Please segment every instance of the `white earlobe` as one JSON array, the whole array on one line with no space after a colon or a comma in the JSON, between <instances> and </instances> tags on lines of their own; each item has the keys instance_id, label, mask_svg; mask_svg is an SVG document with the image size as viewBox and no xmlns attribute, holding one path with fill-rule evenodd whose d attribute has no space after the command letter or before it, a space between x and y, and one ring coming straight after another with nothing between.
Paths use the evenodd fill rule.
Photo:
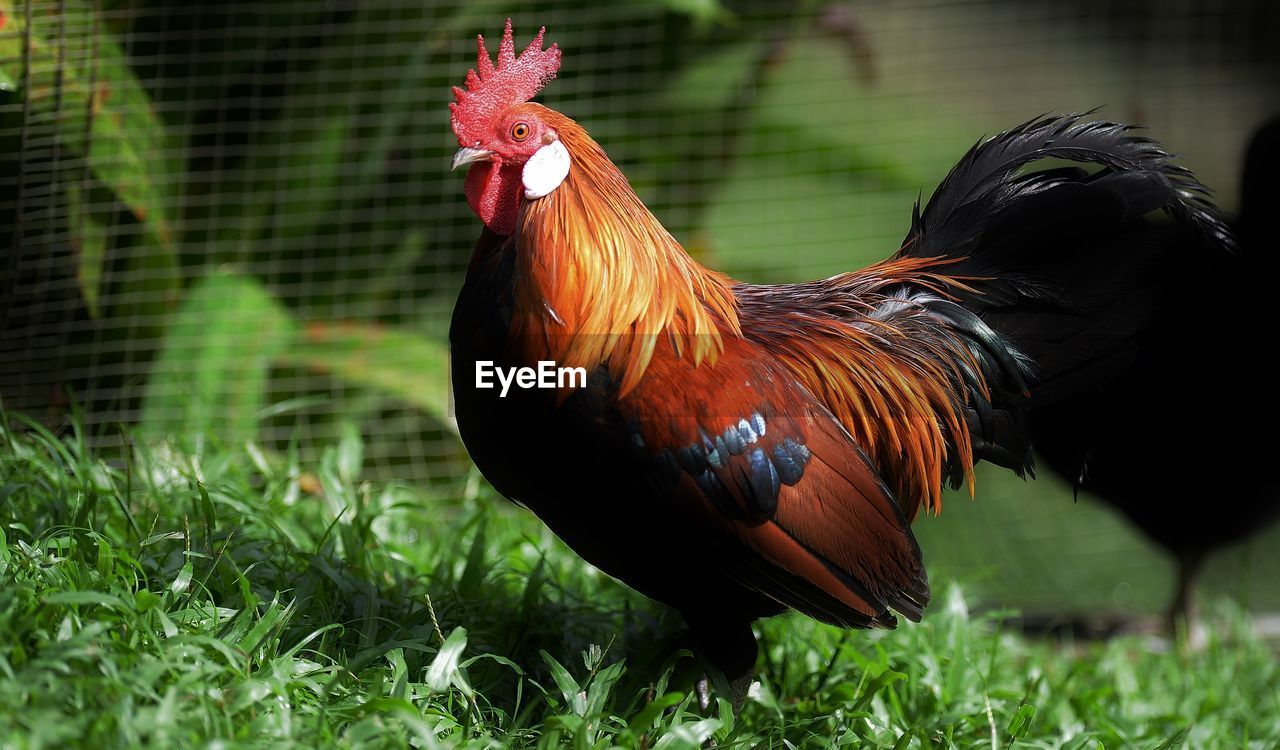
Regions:
<instances>
[{"instance_id":1,"label":"white earlobe","mask_svg":"<svg viewBox=\"0 0 1280 750\"><path fill-rule=\"evenodd\" d=\"M535 199L543 197L554 191L568 175L571 160L568 152L560 140L556 140L538 150L524 165L522 176L526 199Z\"/></svg>"}]
</instances>

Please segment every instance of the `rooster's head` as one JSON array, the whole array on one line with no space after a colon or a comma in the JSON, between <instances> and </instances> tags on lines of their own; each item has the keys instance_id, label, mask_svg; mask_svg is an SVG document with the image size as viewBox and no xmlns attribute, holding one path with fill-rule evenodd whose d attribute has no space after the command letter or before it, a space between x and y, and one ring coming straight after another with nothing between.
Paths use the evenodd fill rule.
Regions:
<instances>
[{"instance_id":1,"label":"rooster's head","mask_svg":"<svg viewBox=\"0 0 1280 750\"><path fill-rule=\"evenodd\" d=\"M495 65L491 59L482 36L478 37L477 66L466 76L466 88L454 87L456 102L450 104L453 130L461 147L453 158L453 168L470 164L464 190L470 207L494 233L506 235L514 233L521 198L537 199L553 191L568 174L569 157L555 130L546 123L548 110L528 101L559 71L560 51L555 44L543 51L542 46L545 29L540 30L524 51L516 57L511 23L508 18Z\"/></svg>"}]
</instances>

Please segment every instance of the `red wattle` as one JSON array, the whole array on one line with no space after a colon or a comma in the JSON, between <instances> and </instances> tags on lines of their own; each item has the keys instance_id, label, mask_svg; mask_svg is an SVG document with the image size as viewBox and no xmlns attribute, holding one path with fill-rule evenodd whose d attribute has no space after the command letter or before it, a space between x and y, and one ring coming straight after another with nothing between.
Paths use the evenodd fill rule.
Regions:
<instances>
[{"instance_id":1,"label":"red wattle","mask_svg":"<svg viewBox=\"0 0 1280 750\"><path fill-rule=\"evenodd\" d=\"M507 166L496 160L487 162L478 162L471 166L464 182L464 190L469 206L490 230L501 235L511 235L516 227L520 197L522 192L521 169L515 165Z\"/></svg>"}]
</instances>

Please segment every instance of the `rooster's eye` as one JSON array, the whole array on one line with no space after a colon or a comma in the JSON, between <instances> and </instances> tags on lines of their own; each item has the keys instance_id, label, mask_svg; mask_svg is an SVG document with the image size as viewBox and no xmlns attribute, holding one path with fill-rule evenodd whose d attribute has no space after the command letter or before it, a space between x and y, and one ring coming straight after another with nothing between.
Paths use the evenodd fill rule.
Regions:
<instances>
[{"instance_id":1,"label":"rooster's eye","mask_svg":"<svg viewBox=\"0 0 1280 750\"><path fill-rule=\"evenodd\" d=\"M522 141L526 139L530 132L530 128L528 124L524 122L518 122L513 127L511 133L514 140L518 141Z\"/></svg>"}]
</instances>

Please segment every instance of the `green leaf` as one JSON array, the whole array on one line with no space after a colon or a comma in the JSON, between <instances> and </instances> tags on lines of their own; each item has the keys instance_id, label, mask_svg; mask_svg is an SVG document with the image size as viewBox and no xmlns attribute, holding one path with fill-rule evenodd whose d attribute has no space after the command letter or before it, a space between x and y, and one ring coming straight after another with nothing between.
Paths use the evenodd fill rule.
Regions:
<instances>
[{"instance_id":1,"label":"green leaf","mask_svg":"<svg viewBox=\"0 0 1280 750\"><path fill-rule=\"evenodd\" d=\"M586 703L585 695L568 670L545 651L540 651L541 656L566 703L576 715L581 716L585 713Z\"/></svg>"},{"instance_id":2,"label":"green leaf","mask_svg":"<svg viewBox=\"0 0 1280 750\"><path fill-rule=\"evenodd\" d=\"M251 653L261 645L273 629L277 628L278 623L287 623L294 611L294 603L282 606L278 600L273 600L261 617L236 645L241 650L247 653Z\"/></svg>"},{"instance_id":3,"label":"green leaf","mask_svg":"<svg viewBox=\"0 0 1280 750\"><path fill-rule=\"evenodd\" d=\"M908 679L907 675L901 672L891 670L887 670L866 682L863 690L856 700L851 710L857 712L865 710L878 693L894 683Z\"/></svg>"},{"instance_id":4,"label":"green leaf","mask_svg":"<svg viewBox=\"0 0 1280 750\"><path fill-rule=\"evenodd\" d=\"M482 520L473 539L462 574L457 585L457 593L465 599L478 599L482 598L481 586L488 568L485 562L485 555L487 547L486 524Z\"/></svg>"},{"instance_id":5,"label":"green leaf","mask_svg":"<svg viewBox=\"0 0 1280 750\"><path fill-rule=\"evenodd\" d=\"M134 602L135 609L140 612L146 612L163 600L160 596L148 590L140 590L135 593Z\"/></svg>"},{"instance_id":6,"label":"green leaf","mask_svg":"<svg viewBox=\"0 0 1280 750\"><path fill-rule=\"evenodd\" d=\"M404 648L397 648L391 650L386 656L392 667L392 683L389 696L396 699L408 699L408 668L404 656Z\"/></svg>"},{"instance_id":7,"label":"green leaf","mask_svg":"<svg viewBox=\"0 0 1280 750\"><path fill-rule=\"evenodd\" d=\"M126 609L127 605L123 600L116 596L93 591L62 591L45 596L44 601L51 604L82 605L100 605L112 609Z\"/></svg>"},{"instance_id":8,"label":"green leaf","mask_svg":"<svg viewBox=\"0 0 1280 750\"><path fill-rule=\"evenodd\" d=\"M278 353L277 361L330 374L353 383L400 398L432 415L451 427L453 423L449 413L448 353L444 344L409 332L371 324L315 322L305 324L296 345Z\"/></svg>"},{"instance_id":9,"label":"green leaf","mask_svg":"<svg viewBox=\"0 0 1280 750\"><path fill-rule=\"evenodd\" d=\"M357 427L349 422L344 422L341 428L341 436L337 447L336 460L336 466L339 478L346 484L355 484L359 480L363 463L363 451L364 445Z\"/></svg>"},{"instance_id":10,"label":"green leaf","mask_svg":"<svg viewBox=\"0 0 1280 750\"><path fill-rule=\"evenodd\" d=\"M216 433L229 440L242 441L253 437L259 411L264 407L270 363L288 349L297 329L283 307L255 280L218 270L197 283L188 293L170 326L144 393L141 426L144 434L154 437Z\"/></svg>"},{"instance_id":11,"label":"green leaf","mask_svg":"<svg viewBox=\"0 0 1280 750\"><path fill-rule=\"evenodd\" d=\"M671 748L687 748L691 750L697 749L721 727L721 722L717 719L703 719L698 721L673 727L654 746L654 750L667 750Z\"/></svg>"},{"instance_id":12,"label":"green leaf","mask_svg":"<svg viewBox=\"0 0 1280 750\"><path fill-rule=\"evenodd\" d=\"M1010 740L1016 740L1026 736L1029 732L1037 712L1034 706L1027 704L1021 704L1010 722L1006 730Z\"/></svg>"},{"instance_id":13,"label":"green leaf","mask_svg":"<svg viewBox=\"0 0 1280 750\"><path fill-rule=\"evenodd\" d=\"M200 513L204 529L204 540L206 548L212 550L214 533L217 521L216 512L207 489L203 482L197 481L197 489L200 502Z\"/></svg>"},{"instance_id":14,"label":"green leaf","mask_svg":"<svg viewBox=\"0 0 1280 750\"><path fill-rule=\"evenodd\" d=\"M585 712L586 717L596 717L604 714L606 704L615 685L625 671L624 662L618 661L606 667L594 676L587 688L587 702Z\"/></svg>"},{"instance_id":15,"label":"green leaf","mask_svg":"<svg viewBox=\"0 0 1280 750\"><path fill-rule=\"evenodd\" d=\"M169 531L153 534L144 539L140 543L140 547L146 547L164 541L180 541L185 539L184 533L180 531Z\"/></svg>"},{"instance_id":16,"label":"green leaf","mask_svg":"<svg viewBox=\"0 0 1280 750\"><path fill-rule=\"evenodd\" d=\"M465 628L457 627L447 636L425 676L425 681L429 688L437 692L445 690L451 685L459 688L469 694L470 690L460 671L459 664L460 657L467 644L467 632Z\"/></svg>"},{"instance_id":17,"label":"green leaf","mask_svg":"<svg viewBox=\"0 0 1280 750\"><path fill-rule=\"evenodd\" d=\"M81 2L32 0L30 46L24 56L22 46L26 14L13 0L0 0L0 13L9 21L0 39L0 75L11 87L30 78L29 89L25 92L33 120L54 122L53 132L63 145L87 159L95 177L110 187L148 231L164 260L151 266L169 270L169 283L177 283L176 263L173 247L173 216L179 167L174 156L179 150L154 111L149 97L134 75L125 52L101 26L92 8ZM31 68L24 71L24 57Z\"/></svg>"},{"instance_id":18,"label":"green leaf","mask_svg":"<svg viewBox=\"0 0 1280 750\"><path fill-rule=\"evenodd\" d=\"M478 662L483 661L492 661L502 665L512 670L517 676L524 676L524 670L517 663L506 657L496 654L486 653L474 656L462 661L459 665L461 669L465 669Z\"/></svg>"},{"instance_id":19,"label":"green leaf","mask_svg":"<svg viewBox=\"0 0 1280 750\"><path fill-rule=\"evenodd\" d=\"M96 570L100 576L107 578L111 576L114 561L110 541L104 537L95 538L97 552L96 563Z\"/></svg>"},{"instance_id":20,"label":"green leaf","mask_svg":"<svg viewBox=\"0 0 1280 750\"><path fill-rule=\"evenodd\" d=\"M193 566L191 562L186 562L182 567L178 574L170 585L169 589L175 595L180 596L185 594L193 578Z\"/></svg>"},{"instance_id":21,"label":"green leaf","mask_svg":"<svg viewBox=\"0 0 1280 750\"><path fill-rule=\"evenodd\" d=\"M638 736L647 732L652 728L655 721L668 709L682 702L688 696L677 692L670 692L656 698L648 703L629 720L628 727L632 734Z\"/></svg>"}]
</instances>

